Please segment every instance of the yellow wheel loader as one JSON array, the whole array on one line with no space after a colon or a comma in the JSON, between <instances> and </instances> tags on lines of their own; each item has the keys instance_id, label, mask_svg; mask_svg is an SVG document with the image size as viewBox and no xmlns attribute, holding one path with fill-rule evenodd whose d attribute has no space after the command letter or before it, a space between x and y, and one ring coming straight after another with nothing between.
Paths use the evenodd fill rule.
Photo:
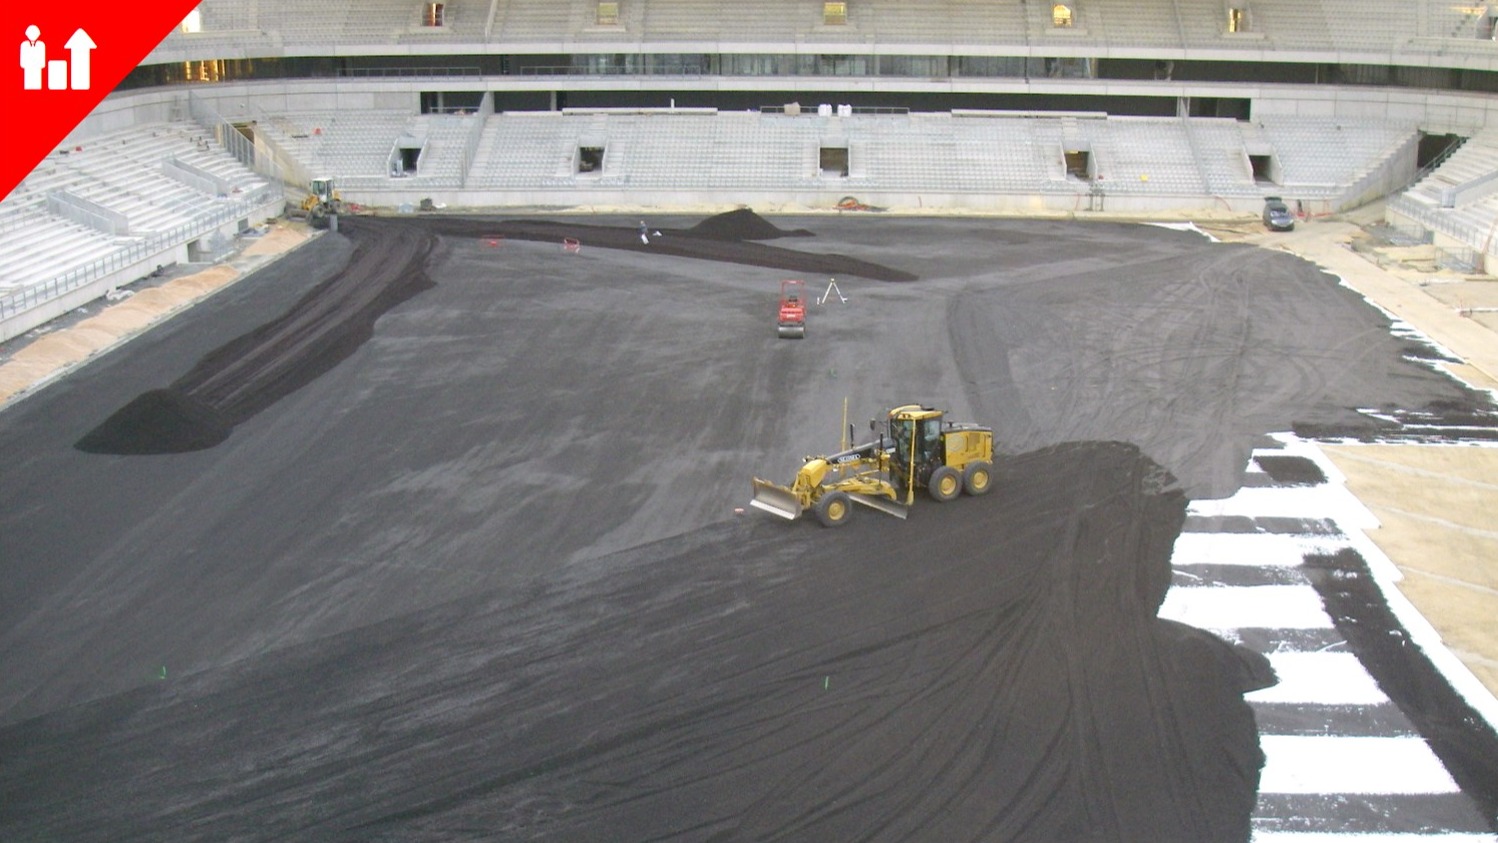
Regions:
<instances>
[{"instance_id":1,"label":"yellow wheel loader","mask_svg":"<svg viewBox=\"0 0 1498 843\"><path fill-rule=\"evenodd\" d=\"M299 215L307 219L311 225L318 227L326 227L336 230L336 218L344 209L340 193L336 189L332 178L315 178L310 181L307 195L297 208Z\"/></svg>"},{"instance_id":2,"label":"yellow wheel loader","mask_svg":"<svg viewBox=\"0 0 1498 843\"><path fill-rule=\"evenodd\" d=\"M903 518L920 488L938 502L950 501L960 494L981 495L991 490L993 482L993 450L991 429L977 425L946 422L942 410L911 404L889 410L883 430L873 421L870 427L880 432L876 440L829 455L808 457L789 487L754 478L751 506L792 521L810 510L824 526L841 526L849 520L854 502Z\"/></svg>"}]
</instances>

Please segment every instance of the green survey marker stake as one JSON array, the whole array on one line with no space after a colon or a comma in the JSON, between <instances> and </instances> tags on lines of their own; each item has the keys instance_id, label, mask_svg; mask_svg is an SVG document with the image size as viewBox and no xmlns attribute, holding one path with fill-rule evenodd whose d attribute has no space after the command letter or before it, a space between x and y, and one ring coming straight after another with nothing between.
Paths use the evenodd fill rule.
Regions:
<instances>
[{"instance_id":1,"label":"green survey marker stake","mask_svg":"<svg viewBox=\"0 0 1498 843\"><path fill-rule=\"evenodd\" d=\"M167 678L167 668L163 665L160 670L159 679L163 680Z\"/></svg>"},{"instance_id":2,"label":"green survey marker stake","mask_svg":"<svg viewBox=\"0 0 1498 843\"><path fill-rule=\"evenodd\" d=\"M830 676L824 676L824 691L828 689L830 681Z\"/></svg>"}]
</instances>

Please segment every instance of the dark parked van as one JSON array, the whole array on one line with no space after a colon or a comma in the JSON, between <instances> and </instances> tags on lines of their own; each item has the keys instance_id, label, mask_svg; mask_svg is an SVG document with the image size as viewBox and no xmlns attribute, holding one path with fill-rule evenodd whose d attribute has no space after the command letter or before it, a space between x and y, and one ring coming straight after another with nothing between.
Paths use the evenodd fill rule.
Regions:
<instances>
[{"instance_id":1,"label":"dark parked van","mask_svg":"<svg viewBox=\"0 0 1498 843\"><path fill-rule=\"evenodd\" d=\"M1294 229L1295 223L1295 218L1284 201L1279 196L1265 197L1265 206L1262 214L1264 225L1269 229L1275 231L1289 231Z\"/></svg>"}]
</instances>

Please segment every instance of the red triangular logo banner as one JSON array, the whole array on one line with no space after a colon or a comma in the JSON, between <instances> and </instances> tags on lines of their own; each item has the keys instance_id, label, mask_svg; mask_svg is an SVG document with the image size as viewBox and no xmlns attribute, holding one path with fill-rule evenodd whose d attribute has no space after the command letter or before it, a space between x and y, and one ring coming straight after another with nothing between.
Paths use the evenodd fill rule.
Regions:
<instances>
[{"instance_id":1,"label":"red triangular logo banner","mask_svg":"<svg viewBox=\"0 0 1498 843\"><path fill-rule=\"evenodd\" d=\"M0 52L10 56L0 77L0 114L5 114L4 155L0 157L0 198L9 195L16 185L82 121L196 6L199 0L167 0L151 3L130 3L83 0L73 3L4 3L0 11L0 30L12 46Z\"/></svg>"}]
</instances>

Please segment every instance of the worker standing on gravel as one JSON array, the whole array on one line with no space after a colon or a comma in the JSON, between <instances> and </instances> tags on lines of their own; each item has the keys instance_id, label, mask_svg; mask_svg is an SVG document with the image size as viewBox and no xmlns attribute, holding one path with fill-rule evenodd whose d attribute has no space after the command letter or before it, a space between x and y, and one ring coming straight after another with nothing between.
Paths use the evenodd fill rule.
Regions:
<instances>
[{"instance_id":1,"label":"worker standing on gravel","mask_svg":"<svg viewBox=\"0 0 1498 843\"><path fill-rule=\"evenodd\" d=\"M648 245L649 243L649 229L645 221L641 220L639 226L639 235L642 243Z\"/></svg>"}]
</instances>

